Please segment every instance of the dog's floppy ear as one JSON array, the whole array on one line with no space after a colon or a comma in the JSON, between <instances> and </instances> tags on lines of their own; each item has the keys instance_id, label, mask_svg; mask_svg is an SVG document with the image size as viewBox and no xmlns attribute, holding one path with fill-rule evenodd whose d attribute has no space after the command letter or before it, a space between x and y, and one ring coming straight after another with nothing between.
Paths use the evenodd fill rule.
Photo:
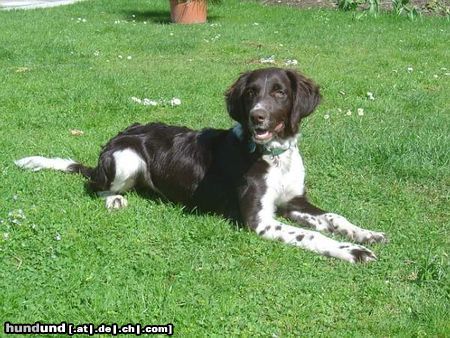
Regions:
<instances>
[{"instance_id":1,"label":"dog's floppy ear","mask_svg":"<svg viewBox=\"0 0 450 338\"><path fill-rule=\"evenodd\" d=\"M286 70L286 74L290 78L293 94L293 104L290 119L291 128L293 132L297 133L300 120L312 113L321 100L321 96L319 91L319 87L312 80L293 70Z\"/></svg>"},{"instance_id":2,"label":"dog's floppy ear","mask_svg":"<svg viewBox=\"0 0 450 338\"><path fill-rule=\"evenodd\" d=\"M245 119L244 112L244 101L242 98L243 93L245 89L245 85L250 72L242 73L239 78L235 81L225 93L225 96L227 108L229 114L232 119L242 124L243 120Z\"/></svg>"}]
</instances>

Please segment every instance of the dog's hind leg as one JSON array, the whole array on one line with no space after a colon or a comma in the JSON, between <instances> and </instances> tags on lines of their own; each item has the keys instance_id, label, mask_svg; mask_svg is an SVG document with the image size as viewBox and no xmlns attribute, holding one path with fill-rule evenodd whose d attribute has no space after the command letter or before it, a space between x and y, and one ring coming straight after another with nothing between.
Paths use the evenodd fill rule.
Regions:
<instances>
[{"instance_id":1,"label":"dog's hind leg","mask_svg":"<svg viewBox=\"0 0 450 338\"><path fill-rule=\"evenodd\" d=\"M130 149L124 149L115 151L111 153L106 153L102 154L97 171L97 177L92 178L91 186L104 187L102 191L97 190L98 195L105 198L105 204L108 209L119 209L127 206L128 202L122 194L131 189L135 186L136 182L146 171L146 164L142 158L134 151Z\"/></svg>"}]
</instances>

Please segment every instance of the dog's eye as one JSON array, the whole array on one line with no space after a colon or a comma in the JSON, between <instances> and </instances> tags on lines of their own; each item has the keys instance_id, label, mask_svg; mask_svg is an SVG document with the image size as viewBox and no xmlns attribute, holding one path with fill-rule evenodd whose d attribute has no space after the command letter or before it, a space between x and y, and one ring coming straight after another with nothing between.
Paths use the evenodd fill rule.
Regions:
<instances>
[{"instance_id":1,"label":"dog's eye","mask_svg":"<svg viewBox=\"0 0 450 338\"><path fill-rule=\"evenodd\" d=\"M252 98L256 96L256 93L254 89L253 89L250 88L246 90L245 95L250 98Z\"/></svg>"},{"instance_id":2,"label":"dog's eye","mask_svg":"<svg viewBox=\"0 0 450 338\"><path fill-rule=\"evenodd\" d=\"M281 90L277 90L274 92L274 96L277 98L283 98L287 95L286 94L283 90L279 89Z\"/></svg>"}]
</instances>

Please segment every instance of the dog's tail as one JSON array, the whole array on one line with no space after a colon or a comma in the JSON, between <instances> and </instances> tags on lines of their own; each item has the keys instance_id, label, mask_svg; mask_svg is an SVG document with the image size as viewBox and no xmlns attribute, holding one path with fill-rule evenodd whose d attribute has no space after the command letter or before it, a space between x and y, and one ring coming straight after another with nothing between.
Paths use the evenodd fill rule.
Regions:
<instances>
[{"instance_id":1,"label":"dog's tail","mask_svg":"<svg viewBox=\"0 0 450 338\"><path fill-rule=\"evenodd\" d=\"M78 173L89 179L91 179L94 173L95 169L81 164L74 161L70 159L54 158L50 158L39 156L30 156L32 157L27 157L14 161L14 162L18 167L34 171L39 171L43 169L47 169L61 171L69 173Z\"/></svg>"}]
</instances>

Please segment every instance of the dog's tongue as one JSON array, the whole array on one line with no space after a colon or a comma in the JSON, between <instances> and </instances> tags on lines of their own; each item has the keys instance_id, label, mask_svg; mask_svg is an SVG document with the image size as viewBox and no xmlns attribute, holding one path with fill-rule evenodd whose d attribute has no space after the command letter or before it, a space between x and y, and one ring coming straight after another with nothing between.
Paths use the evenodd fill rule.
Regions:
<instances>
[{"instance_id":1,"label":"dog's tongue","mask_svg":"<svg viewBox=\"0 0 450 338\"><path fill-rule=\"evenodd\" d=\"M273 135L273 133L268 131L269 130L257 130L259 129L255 130L255 138L259 140L265 140L271 138ZM285 123L281 122L274 128L274 132L277 132L281 131L284 126L284 124Z\"/></svg>"},{"instance_id":2,"label":"dog's tongue","mask_svg":"<svg viewBox=\"0 0 450 338\"><path fill-rule=\"evenodd\" d=\"M272 133L266 130L256 130L255 137L256 139L260 140L264 140L270 138L272 135Z\"/></svg>"}]
</instances>

